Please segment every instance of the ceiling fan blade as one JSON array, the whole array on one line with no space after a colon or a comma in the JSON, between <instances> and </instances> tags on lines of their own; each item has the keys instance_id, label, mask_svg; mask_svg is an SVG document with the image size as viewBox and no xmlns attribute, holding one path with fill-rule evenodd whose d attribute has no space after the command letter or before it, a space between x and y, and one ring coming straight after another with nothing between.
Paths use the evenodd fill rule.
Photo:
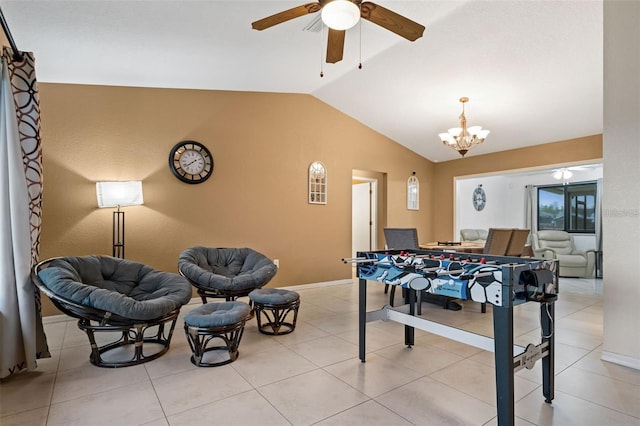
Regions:
<instances>
[{"instance_id":1,"label":"ceiling fan blade","mask_svg":"<svg viewBox=\"0 0 640 426\"><path fill-rule=\"evenodd\" d=\"M343 55L345 36L346 30L336 30L329 28L328 35L327 49L326 58L326 63L335 63L343 59Z\"/></svg>"},{"instance_id":2,"label":"ceiling fan blade","mask_svg":"<svg viewBox=\"0 0 640 426\"><path fill-rule=\"evenodd\" d=\"M374 23L407 39L411 41L414 41L422 36L425 29L424 26L390 10L371 2L363 2L361 5L361 17Z\"/></svg>"},{"instance_id":3,"label":"ceiling fan blade","mask_svg":"<svg viewBox=\"0 0 640 426\"><path fill-rule=\"evenodd\" d=\"M254 22L252 24L252 28L258 30L263 30L295 18L308 14L315 13L321 9L320 2L315 2L313 3L309 3L289 9Z\"/></svg>"}]
</instances>

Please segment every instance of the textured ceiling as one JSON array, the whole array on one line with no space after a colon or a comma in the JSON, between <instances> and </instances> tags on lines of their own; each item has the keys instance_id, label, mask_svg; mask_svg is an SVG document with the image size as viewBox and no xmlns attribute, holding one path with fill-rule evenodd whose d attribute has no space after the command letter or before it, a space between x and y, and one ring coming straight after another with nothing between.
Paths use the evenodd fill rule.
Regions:
<instances>
[{"instance_id":1,"label":"textured ceiling","mask_svg":"<svg viewBox=\"0 0 640 426\"><path fill-rule=\"evenodd\" d=\"M305 3L301 1L117 1L1 0L1 6L19 48L35 54L39 82L299 93L310 94L434 162L460 158L456 152L443 146L436 134L456 126L461 109L458 100L462 95L471 98L465 110L470 125L478 124L492 131L484 143L468 152L469 156L602 133L603 121L603 32L602 1L403 1L381 0L375 2L426 26L424 36L412 43L367 21L347 31L344 60L336 64L323 64L320 59L327 34L303 30L318 14L301 17L263 31L251 30L251 22ZM363 69L357 69L361 57Z\"/></svg>"}]
</instances>

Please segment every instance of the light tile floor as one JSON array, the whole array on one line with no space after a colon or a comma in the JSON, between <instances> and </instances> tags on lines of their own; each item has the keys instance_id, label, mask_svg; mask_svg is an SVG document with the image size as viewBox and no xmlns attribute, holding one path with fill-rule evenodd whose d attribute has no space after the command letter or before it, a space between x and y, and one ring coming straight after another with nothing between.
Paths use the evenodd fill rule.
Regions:
<instances>
[{"instance_id":1,"label":"light tile floor","mask_svg":"<svg viewBox=\"0 0 640 426\"><path fill-rule=\"evenodd\" d=\"M357 285L350 284L300 289L301 305L298 326L293 334L272 337L258 333L254 319L246 327L237 362L214 368L198 368L189 363L190 352L180 320L175 331L170 351L159 359L139 366L117 369L101 369L88 362L88 341L74 321L61 317L47 320L45 326L53 358L39 361L39 369L4 380L0 385L0 425L145 425L149 426L206 424L229 425L497 425L493 354L417 330L415 347L408 349L403 344L403 325L391 322L377 322L367 325L367 363L358 361ZM515 375L516 425L640 425L640 372L600 360L602 337L602 304L599 280L561 279L561 294L556 305L556 359L555 400L547 405L542 395L540 362L531 370L522 370ZM492 314L481 314L479 304L464 302L462 311L454 312L424 303L423 316L486 335L492 335ZM516 307L515 318L516 343L523 345L540 341L538 304L530 303ZM388 302L382 286L374 283L368 287L368 309L379 308ZM195 301L182 309L181 317L199 303Z\"/></svg>"}]
</instances>

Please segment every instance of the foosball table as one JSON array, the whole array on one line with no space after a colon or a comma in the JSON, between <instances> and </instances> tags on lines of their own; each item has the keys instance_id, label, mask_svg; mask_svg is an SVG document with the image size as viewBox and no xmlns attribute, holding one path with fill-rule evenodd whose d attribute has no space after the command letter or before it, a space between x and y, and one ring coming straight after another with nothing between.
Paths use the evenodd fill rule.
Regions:
<instances>
[{"instance_id":1,"label":"foosball table","mask_svg":"<svg viewBox=\"0 0 640 426\"><path fill-rule=\"evenodd\" d=\"M419 329L493 352L495 361L498 425L513 425L515 420L514 399L514 373L523 368L532 369L537 360L542 360L542 390L546 402L550 403L554 397L554 305L558 291L558 261L515 257L493 256L432 250L389 250L381 251L358 252L355 258L342 259L346 263L354 263L357 267L357 275L359 279L359 359L365 363L366 323L379 320L390 320L404 324L405 344L409 347L414 346L414 328ZM492 305L494 338L488 337L432 321L416 314L416 294L423 292ZM540 303L541 333L541 343L522 346L514 345L513 326L513 312L515 306L531 302ZM396 307L385 306L378 310L367 312L366 307L367 282L375 282L403 287L406 304Z\"/></svg>"}]
</instances>

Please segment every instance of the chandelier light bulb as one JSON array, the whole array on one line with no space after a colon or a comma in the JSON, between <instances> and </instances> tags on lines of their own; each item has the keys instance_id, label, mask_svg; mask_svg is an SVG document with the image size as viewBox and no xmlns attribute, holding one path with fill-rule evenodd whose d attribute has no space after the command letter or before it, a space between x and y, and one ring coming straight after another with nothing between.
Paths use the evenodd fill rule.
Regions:
<instances>
[{"instance_id":1,"label":"chandelier light bulb","mask_svg":"<svg viewBox=\"0 0 640 426\"><path fill-rule=\"evenodd\" d=\"M360 18L360 11L357 5L349 0L334 0L323 6L321 13L322 21L330 28L336 30L346 30L354 26Z\"/></svg>"}]
</instances>

